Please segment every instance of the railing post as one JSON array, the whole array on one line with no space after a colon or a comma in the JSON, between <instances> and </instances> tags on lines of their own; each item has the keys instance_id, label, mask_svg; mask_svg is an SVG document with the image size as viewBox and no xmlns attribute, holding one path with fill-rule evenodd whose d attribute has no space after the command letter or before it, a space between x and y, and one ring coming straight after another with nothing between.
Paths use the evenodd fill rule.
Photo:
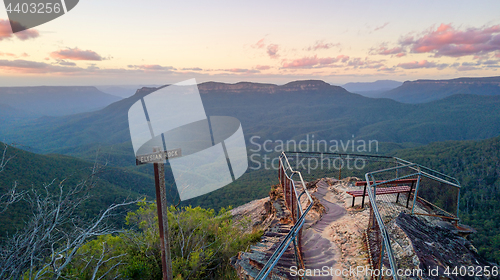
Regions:
<instances>
[{"instance_id":1,"label":"railing post","mask_svg":"<svg viewBox=\"0 0 500 280\"><path fill-rule=\"evenodd\" d=\"M413 215L414 214L415 204L416 206L416 201L418 194L418 192L420 184L421 176L420 171L420 167L419 169L419 174L417 180L416 188L415 189L413 202L411 214Z\"/></svg>"}]
</instances>

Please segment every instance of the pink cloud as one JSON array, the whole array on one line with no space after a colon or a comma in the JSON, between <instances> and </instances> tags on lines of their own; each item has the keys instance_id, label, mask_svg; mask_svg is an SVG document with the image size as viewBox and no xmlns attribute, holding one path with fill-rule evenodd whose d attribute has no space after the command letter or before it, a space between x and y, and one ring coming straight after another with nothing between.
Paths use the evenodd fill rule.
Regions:
<instances>
[{"instance_id":1,"label":"pink cloud","mask_svg":"<svg viewBox=\"0 0 500 280\"><path fill-rule=\"evenodd\" d=\"M495 54L495 58L496 57L500 58L500 53L496 53L498 54Z\"/></svg>"},{"instance_id":2,"label":"pink cloud","mask_svg":"<svg viewBox=\"0 0 500 280\"><path fill-rule=\"evenodd\" d=\"M341 62L345 63L349 60L349 56L344 55L340 55L334 58L332 57L318 58L316 55L312 57L305 57L293 60L290 62L284 61L282 67L285 68L300 68L302 69L318 67L332 66L335 62Z\"/></svg>"},{"instance_id":3,"label":"pink cloud","mask_svg":"<svg viewBox=\"0 0 500 280\"><path fill-rule=\"evenodd\" d=\"M265 46L264 39L266 38L263 38L259 40L256 44L252 45L252 47L257 48L264 48Z\"/></svg>"},{"instance_id":4,"label":"pink cloud","mask_svg":"<svg viewBox=\"0 0 500 280\"><path fill-rule=\"evenodd\" d=\"M311 51L315 51L321 49L329 49L333 47L339 47L340 45L340 43L335 44L331 43L325 43L322 41L317 41L314 45L307 48L306 50Z\"/></svg>"},{"instance_id":5,"label":"pink cloud","mask_svg":"<svg viewBox=\"0 0 500 280\"><path fill-rule=\"evenodd\" d=\"M266 70L270 69L270 66L266 65L257 65L255 68L255 69L260 70Z\"/></svg>"},{"instance_id":6,"label":"pink cloud","mask_svg":"<svg viewBox=\"0 0 500 280\"><path fill-rule=\"evenodd\" d=\"M378 72L384 71L382 72L395 72L396 69L393 67L387 68L389 67L384 66L377 69Z\"/></svg>"},{"instance_id":7,"label":"pink cloud","mask_svg":"<svg viewBox=\"0 0 500 280\"><path fill-rule=\"evenodd\" d=\"M78 67L68 67L48 64L43 62L30 61L24 60L0 60L0 69L10 72L20 73L27 74L36 74L59 73L69 73L82 72L86 70Z\"/></svg>"},{"instance_id":8,"label":"pink cloud","mask_svg":"<svg viewBox=\"0 0 500 280\"><path fill-rule=\"evenodd\" d=\"M403 48L401 47L395 47L390 49L386 48L388 47L382 46L381 47L373 52L374 54L385 55L393 55L398 54L403 52Z\"/></svg>"},{"instance_id":9,"label":"pink cloud","mask_svg":"<svg viewBox=\"0 0 500 280\"><path fill-rule=\"evenodd\" d=\"M39 36L39 32L37 30L33 29L28 29L23 31L15 33L14 35L19 39L24 41L25 40L26 40L38 37Z\"/></svg>"},{"instance_id":10,"label":"pink cloud","mask_svg":"<svg viewBox=\"0 0 500 280\"><path fill-rule=\"evenodd\" d=\"M271 57L269 58L275 59L279 57L278 53L277 55L279 48L279 46L275 44L272 44L267 47L267 54Z\"/></svg>"},{"instance_id":11,"label":"pink cloud","mask_svg":"<svg viewBox=\"0 0 500 280\"><path fill-rule=\"evenodd\" d=\"M305 57L288 62L283 63L283 68L310 68L320 63L320 59L316 58L318 57L316 56L312 57ZM327 58L325 59L327 60L323 59L325 62L331 58Z\"/></svg>"},{"instance_id":12,"label":"pink cloud","mask_svg":"<svg viewBox=\"0 0 500 280\"><path fill-rule=\"evenodd\" d=\"M0 19L0 41L4 39L8 39L12 38L13 35L17 37L20 40L26 40L38 37L39 36L39 32L37 30L33 29L29 29L21 32L13 33L11 28L10 21L8 20L4 20Z\"/></svg>"},{"instance_id":13,"label":"pink cloud","mask_svg":"<svg viewBox=\"0 0 500 280\"><path fill-rule=\"evenodd\" d=\"M348 61L350 57L345 55L340 55L336 57L338 58L337 59L344 63Z\"/></svg>"},{"instance_id":14,"label":"pink cloud","mask_svg":"<svg viewBox=\"0 0 500 280\"><path fill-rule=\"evenodd\" d=\"M260 71L259 70L249 69L236 68L232 68L230 69L221 69L219 70L232 73L241 74L251 74L260 73Z\"/></svg>"},{"instance_id":15,"label":"pink cloud","mask_svg":"<svg viewBox=\"0 0 500 280\"><path fill-rule=\"evenodd\" d=\"M401 52L401 53L396 54L396 57L401 57L406 56L406 53Z\"/></svg>"},{"instance_id":16,"label":"pink cloud","mask_svg":"<svg viewBox=\"0 0 500 280\"><path fill-rule=\"evenodd\" d=\"M50 54L50 56L56 59L82 60L99 61L105 59L95 52L90 50L81 50L78 48L69 48L67 49L55 51Z\"/></svg>"},{"instance_id":17,"label":"pink cloud","mask_svg":"<svg viewBox=\"0 0 500 280\"><path fill-rule=\"evenodd\" d=\"M148 71L167 71L176 70L174 67L170 66L152 65L129 65L126 67L131 68L133 68Z\"/></svg>"},{"instance_id":18,"label":"pink cloud","mask_svg":"<svg viewBox=\"0 0 500 280\"><path fill-rule=\"evenodd\" d=\"M377 27L372 31L374 32L382 29L386 27L389 23L390 22L387 22L382 25Z\"/></svg>"},{"instance_id":19,"label":"pink cloud","mask_svg":"<svg viewBox=\"0 0 500 280\"><path fill-rule=\"evenodd\" d=\"M476 70L481 69L473 66L462 66L464 65L457 67L457 70L460 71L465 71Z\"/></svg>"},{"instance_id":20,"label":"pink cloud","mask_svg":"<svg viewBox=\"0 0 500 280\"><path fill-rule=\"evenodd\" d=\"M414 43L414 37L409 35L408 35L404 37L399 40L399 43L404 46L410 45Z\"/></svg>"},{"instance_id":21,"label":"pink cloud","mask_svg":"<svg viewBox=\"0 0 500 280\"><path fill-rule=\"evenodd\" d=\"M189 71L203 71L203 69L198 67L192 67L190 68L183 68L180 70Z\"/></svg>"},{"instance_id":22,"label":"pink cloud","mask_svg":"<svg viewBox=\"0 0 500 280\"><path fill-rule=\"evenodd\" d=\"M426 60L421 60L420 62L416 61L405 63L401 63L396 66L406 69L411 69L430 68L435 68L442 69L448 66L448 64L438 64L434 62L430 62Z\"/></svg>"},{"instance_id":23,"label":"pink cloud","mask_svg":"<svg viewBox=\"0 0 500 280\"><path fill-rule=\"evenodd\" d=\"M0 56L17 56L15 54L11 53L6 53L0 52Z\"/></svg>"},{"instance_id":24,"label":"pink cloud","mask_svg":"<svg viewBox=\"0 0 500 280\"><path fill-rule=\"evenodd\" d=\"M13 34L11 29L9 21L5 20L0 20L0 40L6 39L12 37Z\"/></svg>"},{"instance_id":25,"label":"pink cloud","mask_svg":"<svg viewBox=\"0 0 500 280\"><path fill-rule=\"evenodd\" d=\"M361 60L361 58L355 58L351 59L348 63L348 66L355 66L355 67L364 65L365 64L364 61Z\"/></svg>"},{"instance_id":26,"label":"pink cloud","mask_svg":"<svg viewBox=\"0 0 500 280\"><path fill-rule=\"evenodd\" d=\"M94 64L90 65L86 68L78 67L72 62L58 61L57 64L51 64L44 62L31 61L17 59L19 60L0 60L0 70L4 72L8 72L26 74L46 74L69 75L111 75L118 75L129 74L134 75L148 73L147 69L158 69L158 67L148 67L148 65L138 65L136 68L133 64L128 67L134 69L111 68L101 69ZM172 73L172 71L164 72L156 70L155 72L161 74L168 73ZM171 67L163 67L168 69Z\"/></svg>"},{"instance_id":27,"label":"pink cloud","mask_svg":"<svg viewBox=\"0 0 500 280\"><path fill-rule=\"evenodd\" d=\"M76 63L72 62L63 61L59 61L58 63L59 65L68 66L76 66Z\"/></svg>"},{"instance_id":28,"label":"pink cloud","mask_svg":"<svg viewBox=\"0 0 500 280\"><path fill-rule=\"evenodd\" d=\"M403 45L411 45L411 50L416 53L433 53L437 57L444 56L457 57L471 55L482 54L500 50L500 25L480 28L470 28L464 31L455 29L451 24L442 24L435 30L430 30L417 39L410 37L399 41Z\"/></svg>"}]
</instances>

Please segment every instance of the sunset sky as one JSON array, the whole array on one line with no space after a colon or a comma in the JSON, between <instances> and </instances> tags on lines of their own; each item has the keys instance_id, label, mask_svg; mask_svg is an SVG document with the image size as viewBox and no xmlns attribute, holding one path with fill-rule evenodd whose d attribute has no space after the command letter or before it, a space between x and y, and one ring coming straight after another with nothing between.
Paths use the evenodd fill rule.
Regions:
<instances>
[{"instance_id":1,"label":"sunset sky","mask_svg":"<svg viewBox=\"0 0 500 280\"><path fill-rule=\"evenodd\" d=\"M79 4L67 14L50 22L20 33L12 34L5 8L0 10L0 86L51 85L103 85L166 84L194 78L199 82L208 81L232 82L246 81L282 84L295 80L320 79L330 83L367 82L383 79L403 81L421 79L446 79L459 77L500 76L500 1L421 1L268 1L132 1L80 0Z\"/></svg>"}]
</instances>

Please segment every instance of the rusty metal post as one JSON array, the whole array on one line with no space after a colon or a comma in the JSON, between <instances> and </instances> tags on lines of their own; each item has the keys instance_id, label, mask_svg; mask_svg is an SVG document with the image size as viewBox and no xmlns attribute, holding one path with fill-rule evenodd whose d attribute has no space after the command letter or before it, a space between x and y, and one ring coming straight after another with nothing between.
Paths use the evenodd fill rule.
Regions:
<instances>
[{"instance_id":1,"label":"rusty metal post","mask_svg":"<svg viewBox=\"0 0 500 280\"><path fill-rule=\"evenodd\" d=\"M160 240L161 249L162 269L163 280L172 280L173 278L172 266L169 242L168 222L167 207L166 195L165 182L165 176L164 163L154 163L155 186L156 190L156 195L157 209Z\"/></svg>"}]
</instances>

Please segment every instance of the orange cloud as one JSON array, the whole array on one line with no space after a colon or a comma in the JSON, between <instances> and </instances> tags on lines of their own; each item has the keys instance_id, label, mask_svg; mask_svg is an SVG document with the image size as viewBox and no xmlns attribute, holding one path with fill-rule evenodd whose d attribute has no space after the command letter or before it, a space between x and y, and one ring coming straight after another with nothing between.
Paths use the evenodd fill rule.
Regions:
<instances>
[{"instance_id":1,"label":"orange cloud","mask_svg":"<svg viewBox=\"0 0 500 280\"><path fill-rule=\"evenodd\" d=\"M90 50L81 50L78 48L69 48L63 50L55 51L50 54L50 56L56 59L82 60L96 61L100 61L105 59L95 52Z\"/></svg>"}]
</instances>

